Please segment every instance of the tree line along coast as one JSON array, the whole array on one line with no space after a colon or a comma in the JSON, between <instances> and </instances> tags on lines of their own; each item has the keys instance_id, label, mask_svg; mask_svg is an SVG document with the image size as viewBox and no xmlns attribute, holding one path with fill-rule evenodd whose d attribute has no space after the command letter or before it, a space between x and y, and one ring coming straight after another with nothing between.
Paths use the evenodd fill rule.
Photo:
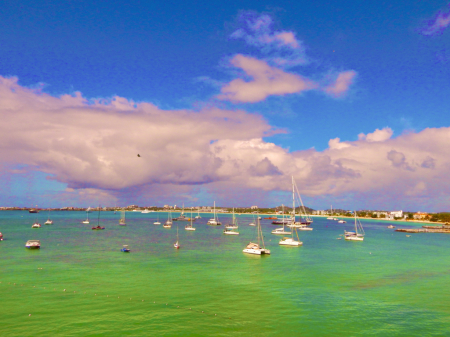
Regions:
<instances>
[{"instance_id":1,"label":"tree line along coast","mask_svg":"<svg viewBox=\"0 0 450 337\"><path fill-rule=\"evenodd\" d=\"M157 212L165 212L169 211L176 212L191 212L199 212L208 213L213 212L213 207L209 206L181 207L165 205L163 206L146 206L131 205L124 207L79 207L44 208L36 207L0 207L0 210L10 210L27 211L31 213L42 211L97 211L100 209L102 211L133 211L140 212L144 211ZM393 220L425 222L450 222L450 212L441 212L433 213L423 212L401 211L363 210L356 211L358 217L363 218L386 220ZM292 207L280 205L280 206L269 208L261 208L256 206L246 207L234 207L235 213L246 214L253 214L257 213L271 215L292 214ZM300 207L296 208L295 213L300 215L304 214L312 216L354 217L354 212L350 210L338 209L317 210L307 207ZM216 212L221 213L233 213L233 207L224 207L216 206Z\"/></svg>"}]
</instances>

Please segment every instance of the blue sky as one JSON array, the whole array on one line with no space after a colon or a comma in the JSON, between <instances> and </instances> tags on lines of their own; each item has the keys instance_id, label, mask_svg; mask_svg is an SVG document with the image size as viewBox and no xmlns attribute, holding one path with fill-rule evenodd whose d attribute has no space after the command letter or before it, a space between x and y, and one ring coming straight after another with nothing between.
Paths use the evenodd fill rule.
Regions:
<instances>
[{"instance_id":1,"label":"blue sky","mask_svg":"<svg viewBox=\"0 0 450 337\"><path fill-rule=\"evenodd\" d=\"M164 111L188 110L194 112L213 107L232 112L238 110L263 119L275 132L260 131L264 143L274 143L279 149L305 157L309 150L324 154L329 148L329 141L336 138L354 145L376 130L391 130L392 134L381 141L402 143L402 137L411 133L421 135L422 130L447 128L449 124L450 33L446 23L450 9L448 1L407 2L351 1L330 3L323 1L249 1L229 2L219 7L213 2L138 2L95 3L84 1L6 1L0 14L0 75L6 78L15 77L19 86L57 97L78 92L86 99L110 99L116 96L138 103L149 102ZM183 198L194 203L209 204L215 198L225 204L235 200L228 194L215 192L229 179L212 172L188 181L169 178L160 181L154 176L130 183L106 184L94 179L85 186L59 167L18 156L3 161L3 174L10 183L0 203L35 204L31 199L43 199L38 194L55 196L47 198L52 206L68 202L85 203L78 192L88 187L92 196L86 203L100 202L117 203L181 203ZM442 210L447 200L443 191L437 193L429 175L421 175L414 167L405 151L390 145L389 151L404 154L406 166L400 162L386 161L387 166L414 172L406 184L411 186L398 195L385 186L389 202L380 202L378 196L381 192L369 184L363 191L360 187L336 188L341 183L331 182L320 191L313 188L301 189L309 205L317 209L341 202L343 207L380 208L384 207ZM226 86L239 78L251 83L248 68L236 66L236 54L253 64L257 62L315 83L316 88L292 93L270 94L257 101L218 98ZM279 192L289 190L288 185L254 181L243 188L239 193L251 195L262 205L275 205L282 201ZM306 170L300 163L296 172L286 172L268 156L275 169L255 176L277 179L294 175L301 186L324 182L324 176L314 178L299 171ZM336 81L339 74L351 71L354 76L339 96L328 95L326 90ZM275 38L281 31L292 35L300 48L290 48ZM271 20L266 31L250 31L248 24L264 17ZM387 154L370 143L372 154L386 160ZM164 185L164 197L155 195L156 183ZM276 63L277 57L296 62L282 66ZM352 167L356 176L365 178L364 169ZM12 150L15 144L5 140L2 149ZM28 188L30 175L40 189ZM25 174L14 169L23 165L29 169ZM330 155L331 161L340 167L341 160ZM235 37L239 29L248 35ZM263 156L254 162L264 166ZM424 202L437 194L440 199ZM44 145L35 151L49 150ZM446 165L434 155L435 162ZM427 156L423 151L420 161ZM10 120L4 119L6 128ZM424 182L420 186L412 181Z\"/></svg>"}]
</instances>

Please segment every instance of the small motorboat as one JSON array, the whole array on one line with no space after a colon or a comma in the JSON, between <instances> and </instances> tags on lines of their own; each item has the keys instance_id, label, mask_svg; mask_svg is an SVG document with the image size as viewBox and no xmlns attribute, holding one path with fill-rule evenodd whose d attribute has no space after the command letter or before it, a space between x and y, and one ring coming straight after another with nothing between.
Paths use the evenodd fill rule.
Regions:
<instances>
[{"instance_id":1,"label":"small motorboat","mask_svg":"<svg viewBox=\"0 0 450 337\"><path fill-rule=\"evenodd\" d=\"M122 247L121 252L130 252L129 246L127 245L123 245L123 249Z\"/></svg>"},{"instance_id":2,"label":"small motorboat","mask_svg":"<svg viewBox=\"0 0 450 337\"><path fill-rule=\"evenodd\" d=\"M38 222L34 223L31 227L32 228L41 228L41 224L40 224Z\"/></svg>"},{"instance_id":3,"label":"small motorboat","mask_svg":"<svg viewBox=\"0 0 450 337\"><path fill-rule=\"evenodd\" d=\"M389 226L386 227L388 228L392 229L390 228L395 228L395 225L394 227L391 223Z\"/></svg>"},{"instance_id":4,"label":"small motorboat","mask_svg":"<svg viewBox=\"0 0 450 337\"><path fill-rule=\"evenodd\" d=\"M102 227L98 225L98 226L93 227L90 229L95 230L104 230L105 228L106 227Z\"/></svg>"},{"instance_id":5,"label":"small motorboat","mask_svg":"<svg viewBox=\"0 0 450 337\"><path fill-rule=\"evenodd\" d=\"M3 235L0 231L0 241L3 241Z\"/></svg>"},{"instance_id":6,"label":"small motorboat","mask_svg":"<svg viewBox=\"0 0 450 337\"><path fill-rule=\"evenodd\" d=\"M44 224L45 225L52 225L53 224L53 220L48 219Z\"/></svg>"},{"instance_id":7,"label":"small motorboat","mask_svg":"<svg viewBox=\"0 0 450 337\"><path fill-rule=\"evenodd\" d=\"M40 240L28 240L25 245L26 248L31 249L39 249L40 247Z\"/></svg>"}]
</instances>

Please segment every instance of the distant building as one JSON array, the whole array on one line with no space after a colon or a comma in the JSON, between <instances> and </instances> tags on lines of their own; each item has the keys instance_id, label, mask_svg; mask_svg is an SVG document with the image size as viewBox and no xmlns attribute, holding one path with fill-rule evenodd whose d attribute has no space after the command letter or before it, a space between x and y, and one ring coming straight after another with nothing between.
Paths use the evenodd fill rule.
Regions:
<instances>
[{"instance_id":1,"label":"distant building","mask_svg":"<svg viewBox=\"0 0 450 337\"><path fill-rule=\"evenodd\" d=\"M391 219L398 218L403 218L403 211L401 210L399 211L391 211L390 214L389 213Z\"/></svg>"},{"instance_id":2,"label":"distant building","mask_svg":"<svg viewBox=\"0 0 450 337\"><path fill-rule=\"evenodd\" d=\"M251 206L251 208L252 210L257 209L258 209L258 206Z\"/></svg>"},{"instance_id":3,"label":"distant building","mask_svg":"<svg viewBox=\"0 0 450 337\"><path fill-rule=\"evenodd\" d=\"M413 213L413 218L417 220L423 220L428 218L429 216L429 214L425 212L418 212L414 214Z\"/></svg>"}]
</instances>

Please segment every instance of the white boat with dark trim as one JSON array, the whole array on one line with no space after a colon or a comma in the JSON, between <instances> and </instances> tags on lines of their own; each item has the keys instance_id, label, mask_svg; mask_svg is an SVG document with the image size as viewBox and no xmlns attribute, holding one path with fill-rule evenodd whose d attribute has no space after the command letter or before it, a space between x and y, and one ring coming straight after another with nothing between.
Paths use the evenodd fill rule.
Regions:
<instances>
[{"instance_id":1,"label":"white boat with dark trim","mask_svg":"<svg viewBox=\"0 0 450 337\"><path fill-rule=\"evenodd\" d=\"M300 246L304 244L300 241L297 241L293 239L295 238L290 238L284 237L283 239L279 241L279 245L292 246Z\"/></svg>"},{"instance_id":2,"label":"white boat with dark trim","mask_svg":"<svg viewBox=\"0 0 450 337\"><path fill-rule=\"evenodd\" d=\"M82 221L83 224L89 224L90 223L89 218L89 214L88 216L89 212L87 210L86 213L87 216L86 220Z\"/></svg>"},{"instance_id":3,"label":"white boat with dark trim","mask_svg":"<svg viewBox=\"0 0 450 337\"><path fill-rule=\"evenodd\" d=\"M262 232L259 219L258 221L257 219L257 243L250 242L243 251L244 253L258 255L270 255L270 250L266 249L264 243Z\"/></svg>"},{"instance_id":4,"label":"white boat with dark trim","mask_svg":"<svg viewBox=\"0 0 450 337\"><path fill-rule=\"evenodd\" d=\"M194 231L197 229L193 227L192 209L191 208L190 224L188 224L185 226L185 230L190 231Z\"/></svg>"},{"instance_id":5,"label":"white boat with dark trim","mask_svg":"<svg viewBox=\"0 0 450 337\"><path fill-rule=\"evenodd\" d=\"M174 248L179 249L180 247L178 233L178 225L177 228L177 240L175 244L174 243Z\"/></svg>"},{"instance_id":6,"label":"white boat with dark trim","mask_svg":"<svg viewBox=\"0 0 450 337\"><path fill-rule=\"evenodd\" d=\"M48 218L46 222L45 221L44 225L52 225L53 223L53 222L50 218L50 209L48 213Z\"/></svg>"},{"instance_id":7,"label":"white boat with dark trim","mask_svg":"<svg viewBox=\"0 0 450 337\"><path fill-rule=\"evenodd\" d=\"M228 235L239 235L239 232L235 231L234 231L231 229L229 229L225 228L223 232L223 234Z\"/></svg>"},{"instance_id":8,"label":"white boat with dark trim","mask_svg":"<svg viewBox=\"0 0 450 337\"><path fill-rule=\"evenodd\" d=\"M221 223L216 215L215 204L215 200L214 202L214 216L213 218L208 220L207 225L216 226L220 226L221 224Z\"/></svg>"},{"instance_id":9,"label":"white boat with dark trim","mask_svg":"<svg viewBox=\"0 0 450 337\"><path fill-rule=\"evenodd\" d=\"M30 227L33 228L41 228L41 224L40 224L37 222L36 222Z\"/></svg>"},{"instance_id":10,"label":"white boat with dark trim","mask_svg":"<svg viewBox=\"0 0 450 337\"><path fill-rule=\"evenodd\" d=\"M39 249L40 247L40 240L28 240L25 245L26 248L31 249Z\"/></svg>"},{"instance_id":11,"label":"white boat with dark trim","mask_svg":"<svg viewBox=\"0 0 450 337\"><path fill-rule=\"evenodd\" d=\"M346 223L346 221L342 219L338 220L338 223Z\"/></svg>"},{"instance_id":12,"label":"white boat with dark trim","mask_svg":"<svg viewBox=\"0 0 450 337\"><path fill-rule=\"evenodd\" d=\"M225 228L225 229L229 230L236 229L238 228L237 219L235 215L234 208L233 206L233 213L232 222L226 225Z\"/></svg>"},{"instance_id":13,"label":"white boat with dark trim","mask_svg":"<svg viewBox=\"0 0 450 337\"><path fill-rule=\"evenodd\" d=\"M285 225L285 221L284 205L282 205L282 218L281 222L283 223L283 227L276 228L276 229L271 231L272 234L277 235L288 235L292 233L290 232L285 230L284 223Z\"/></svg>"},{"instance_id":14,"label":"white boat with dark trim","mask_svg":"<svg viewBox=\"0 0 450 337\"><path fill-rule=\"evenodd\" d=\"M159 212L157 215L157 221L152 224L156 225L161 225L161 223L159 221Z\"/></svg>"},{"instance_id":15,"label":"white boat with dark trim","mask_svg":"<svg viewBox=\"0 0 450 337\"><path fill-rule=\"evenodd\" d=\"M171 211L169 210L168 214L168 218L166 222L164 223L163 228L171 228L172 224L173 224L172 220Z\"/></svg>"},{"instance_id":16,"label":"white boat with dark trim","mask_svg":"<svg viewBox=\"0 0 450 337\"><path fill-rule=\"evenodd\" d=\"M364 239L365 234L361 223L357 217L356 210L355 213L355 231L353 232L344 231L344 236L345 240L356 241L363 241Z\"/></svg>"}]
</instances>

